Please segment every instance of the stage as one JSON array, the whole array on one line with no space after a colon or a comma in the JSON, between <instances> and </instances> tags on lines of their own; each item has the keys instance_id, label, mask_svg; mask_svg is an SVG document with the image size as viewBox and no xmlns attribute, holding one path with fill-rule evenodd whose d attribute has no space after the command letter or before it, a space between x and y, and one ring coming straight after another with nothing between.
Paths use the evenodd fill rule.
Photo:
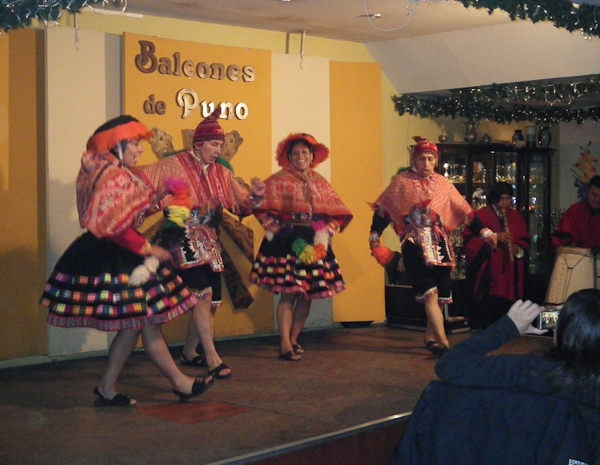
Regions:
<instances>
[{"instance_id":1,"label":"stage","mask_svg":"<svg viewBox=\"0 0 600 465\"><path fill-rule=\"evenodd\" d=\"M255 453L333 434L411 411L427 383L436 378L433 369L436 359L423 348L423 332L389 327L382 323L366 327L350 328L342 327L304 332L300 341L306 351L300 363L277 359L278 338L274 336L216 341L221 358L232 368L233 378L218 381L207 393L184 404L178 402L167 381L142 351L135 352L125 367L118 386L120 390L136 397L138 404L132 408L95 407L92 391L107 364L105 356L0 370L0 463L4 465L164 464L168 465L250 463ZM550 338L524 337L513 343L513 350L524 352L547 344ZM472 334L468 332L449 335L451 344L456 344ZM187 374L203 375L204 369L182 367ZM172 352L178 361L181 347L173 347Z\"/></svg>"}]
</instances>

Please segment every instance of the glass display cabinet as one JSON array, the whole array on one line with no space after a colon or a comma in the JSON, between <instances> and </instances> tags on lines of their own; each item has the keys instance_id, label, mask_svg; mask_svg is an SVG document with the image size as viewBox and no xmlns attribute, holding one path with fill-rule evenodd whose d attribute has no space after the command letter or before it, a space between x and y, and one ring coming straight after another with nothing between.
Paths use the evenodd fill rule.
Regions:
<instances>
[{"instance_id":1,"label":"glass display cabinet","mask_svg":"<svg viewBox=\"0 0 600 465\"><path fill-rule=\"evenodd\" d=\"M543 288L544 293L552 270L553 256L551 243L552 225L550 202L550 158L555 150L530 147L514 149L510 143L438 143L439 156L438 172L448 178L475 210L487 204L487 190L493 183L502 181L514 185L514 205L524 218L531 236L531 248L526 260L533 293L536 286ZM458 264L457 268L458 278L462 278L462 267L460 261L464 259L460 234L456 233L452 237L456 247Z\"/></svg>"}]
</instances>

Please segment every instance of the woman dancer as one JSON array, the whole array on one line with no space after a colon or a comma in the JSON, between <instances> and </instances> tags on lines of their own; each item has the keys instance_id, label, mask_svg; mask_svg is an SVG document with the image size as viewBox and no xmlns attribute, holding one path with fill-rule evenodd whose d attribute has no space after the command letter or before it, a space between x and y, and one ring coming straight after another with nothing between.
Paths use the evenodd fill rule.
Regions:
<instances>
[{"instance_id":1,"label":"woman dancer","mask_svg":"<svg viewBox=\"0 0 600 465\"><path fill-rule=\"evenodd\" d=\"M163 193L153 191L144 175L134 168L143 150L140 142L150 136L147 127L131 116L125 115L110 120L99 127L88 141L77 180L77 203L80 225L88 230L75 240L58 261L44 289L41 304L49 309L48 323L62 327L88 327L100 330L117 332L109 350L108 366L102 379L94 391L98 404L114 406L128 406L137 403L133 397L116 391L116 382L141 333L145 349L151 359L172 384L173 392L183 400L202 394L213 381L213 376L194 379L183 374L176 366L169 352L159 325L170 321L193 309L196 299L184 285L179 277L159 263L170 261L170 254L165 249L151 245L134 229L140 226L147 212L158 210Z\"/></svg>"},{"instance_id":2,"label":"woman dancer","mask_svg":"<svg viewBox=\"0 0 600 465\"><path fill-rule=\"evenodd\" d=\"M345 286L337 261L331 247L331 237L338 231L342 231L353 217L326 179L312 169L329 157L329 149L309 134L293 133L278 144L277 151L277 160L282 169L266 180L266 191L262 202L255 210L255 215L267 233L261 245L250 275L250 281L271 293L282 294L276 311L280 337L280 359L299 362L304 351L297 340L309 315L312 300L330 297L344 290Z\"/></svg>"}]
</instances>

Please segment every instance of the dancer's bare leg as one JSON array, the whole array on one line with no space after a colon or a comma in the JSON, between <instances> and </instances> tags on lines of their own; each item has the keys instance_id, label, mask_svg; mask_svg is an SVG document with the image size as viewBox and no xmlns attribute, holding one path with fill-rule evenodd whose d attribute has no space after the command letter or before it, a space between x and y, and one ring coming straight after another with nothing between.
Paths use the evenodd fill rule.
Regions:
<instances>
[{"instance_id":1,"label":"dancer's bare leg","mask_svg":"<svg viewBox=\"0 0 600 465\"><path fill-rule=\"evenodd\" d=\"M425 301L425 310L427 318L427 326L425 338L426 341L434 340L445 345L447 347L449 347L449 343L445 333L444 322L444 316L438 302L438 293L432 293Z\"/></svg>"},{"instance_id":2,"label":"dancer's bare leg","mask_svg":"<svg viewBox=\"0 0 600 465\"><path fill-rule=\"evenodd\" d=\"M192 392L192 388L195 378L190 377L181 372L175 363L169 351L163 336L162 331L159 325L149 325L142 328L142 337L145 349L149 357L152 361L167 378L171 383L173 388L181 392L188 394ZM212 378L206 378L205 383L209 382Z\"/></svg>"},{"instance_id":3,"label":"dancer's bare leg","mask_svg":"<svg viewBox=\"0 0 600 465\"><path fill-rule=\"evenodd\" d=\"M296 294L282 294L277 309L277 320L280 338L280 353L283 354L287 353L293 350L290 338L294 317L294 306L297 296ZM301 357L299 355L295 355L291 358L298 361Z\"/></svg>"},{"instance_id":4,"label":"dancer's bare leg","mask_svg":"<svg viewBox=\"0 0 600 465\"><path fill-rule=\"evenodd\" d=\"M186 341L183 351L186 358L190 360L197 356L196 348L199 342L201 342L209 369L211 370L217 367L223 363L216 350L214 343L214 333L213 318L211 310L212 292L201 298L195 308L188 324L188 329ZM219 376L227 376L232 371L228 368L219 371Z\"/></svg>"},{"instance_id":5,"label":"dancer's bare leg","mask_svg":"<svg viewBox=\"0 0 600 465\"><path fill-rule=\"evenodd\" d=\"M312 300L306 298L304 294L298 293L296 303L293 314L293 321L291 326L290 337L290 342L292 346L297 345L298 343L298 338L305 324L310 312Z\"/></svg>"},{"instance_id":6,"label":"dancer's bare leg","mask_svg":"<svg viewBox=\"0 0 600 465\"><path fill-rule=\"evenodd\" d=\"M112 399L117 393L115 386L118 378L126 362L133 351L140 334L140 330L120 330L113 340L109 349L108 358L108 365L103 377L98 387L100 394L106 399ZM132 404L137 403L132 398Z\"/></svg>"}]
</instances>

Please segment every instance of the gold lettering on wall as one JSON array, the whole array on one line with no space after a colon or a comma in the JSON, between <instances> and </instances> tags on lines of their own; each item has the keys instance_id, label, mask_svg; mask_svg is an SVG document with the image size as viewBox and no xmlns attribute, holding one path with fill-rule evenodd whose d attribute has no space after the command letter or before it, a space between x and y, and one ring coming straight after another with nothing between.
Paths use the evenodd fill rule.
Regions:
<instances>
[{"instance_id":1,"label":"gold lettering on wall","mask_svg":"<svg viewBox=\"0 0 600 465\"><path fill-rule=\"evenodd\" d=\"M203 61L196 63L189 59L183 59L179 51L175 52L170 56L161 56L157 53L156 46L151 40L139 40L140 52L134 57L135 68L140 72L146 74L158 73L162 75L183 76L190 78L225 80L233 82L250 83L256 79L253 65L240 66L236 64L227 64L215 62L210 64ZM182 119L188 118L194 110L200 107L201 116L206 117L215 109L215 102L200 101L196 91L191 88L183 88L176 94L175 101L182 111ZM235 104L228 102L222 102L218 104L221 109L221 118L244 120L248 117L249 111L248 106L243 102ZM161 100L157 100L155 94L150 94L143 104L144 113L149 114L164 115L167 111L167 103Z\"/></svg>"},{"instance_id":2,"label":"gold lettering on wall","mask_svg":"<svg viewBox=\"0 0 600 465\"><path fill-rule=\"evenodd\" d=\"M201 115L204 119L211 114L215 108L215 103L203 101L201 102L196 92L192 89L184 88L177 93L176 99L177 103L182 110L182 119L188 118L194 110L201 106ZM220 118L231 120L234 117L240 120L245 120L248 116L248 106L242 102L235 105L229 102L221 102L219 105L221 112ZM155 96L151 95L147 102ZM148 113L144 105L144 111Z\"/></svg>"},{"instance_id":3,"label":"gold lettering on wall","mask_svg":"<svg viewBox=\"0 0 600 465\"><path fill-rule=\"evenodd\" d=\"M182 60L180 52L176 52L170 57L165 56L161 57L157 56L155 43L145 40L139 40L140 49L140 53L135 56L135 66L141 72L147 74L157 72L161 74L177 76L197 77L200 79L206 79L208 78L220 80L227 79L233 82L255 82L254 66L250 65L240 66L236 64L226 65L223 63L211 63L210 65L203 61L199 62L197 66L193 60Z\"/></svg>"}]
</instances>

